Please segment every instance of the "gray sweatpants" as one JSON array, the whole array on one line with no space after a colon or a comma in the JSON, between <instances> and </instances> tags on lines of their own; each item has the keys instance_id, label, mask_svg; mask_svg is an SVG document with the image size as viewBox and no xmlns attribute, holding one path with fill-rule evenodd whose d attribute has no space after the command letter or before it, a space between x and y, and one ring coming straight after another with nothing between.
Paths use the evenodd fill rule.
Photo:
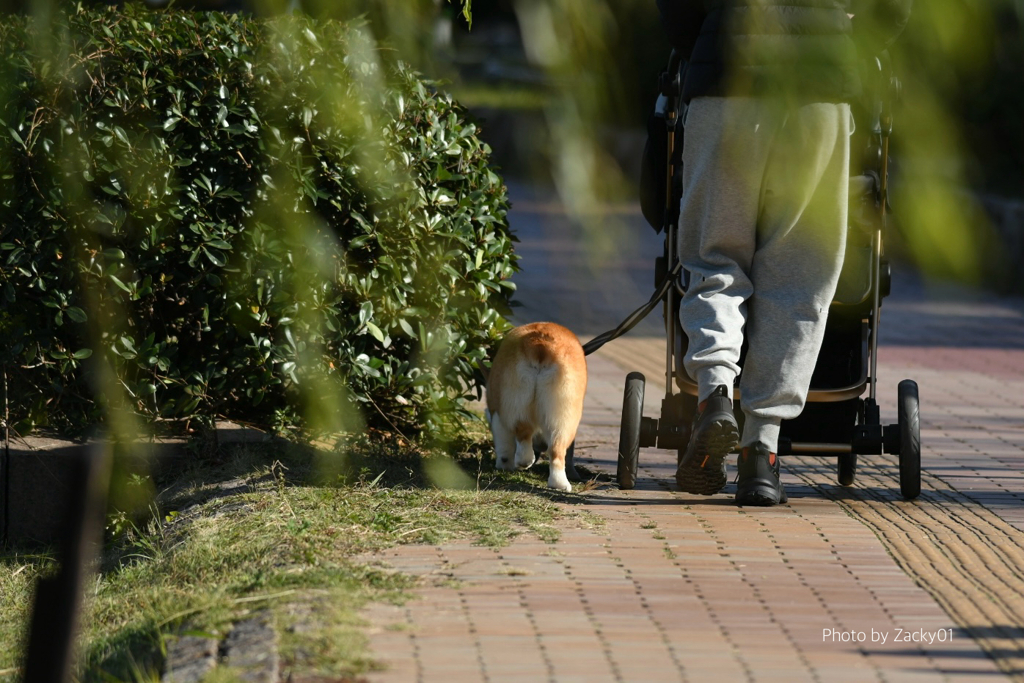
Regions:
<instances>
[{"instance_id":1,"label":"gray sweatpants","mask_svg":"<svg viewBox=\"0 0 1024 683\"><path fill-rule=\"evenodd\" d=\"M698 382L699 400L705 400L718 385L734 386L745 331L748 349L739 383L745 420L740 446L761 442L776 452L780 421L797 417L803 408L844 256L848 206L850 112L848 104L820 103L788 108L773 100L748 98L696 98L690 104L686 117L679 249L683 267L690 272L690 285L681 304L681 321L689 341L684 368Z\"/></svg>"}]
</instances>

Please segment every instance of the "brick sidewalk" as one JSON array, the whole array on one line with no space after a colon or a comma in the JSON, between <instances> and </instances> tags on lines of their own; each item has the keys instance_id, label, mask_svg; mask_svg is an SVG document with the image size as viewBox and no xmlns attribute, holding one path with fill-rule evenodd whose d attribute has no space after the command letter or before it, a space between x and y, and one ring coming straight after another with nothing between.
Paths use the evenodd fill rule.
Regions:
<instances>
[{"instance_id":1,"label":"brick sidewalk","mask_svg":"<svg viewBox=\"0 0 1024 683\"><path fill-rule=\"evenodd\" d=\"M1024 318L1018 301L963 300L963 292L943 292L938 303L912 281L899 281L884 310L879 394L884 420L895 421L895 385L906 376L921 384L924 491L918 503L899 500L896 460L888 455L862 459L854 488L838 488L832 458L793 458L782 461L791 504L764 510L738 509L731 502L732 485L714 498L691 496L673 491L674 453L642 450L638 490L623 493L611 486L580 496L585 508L604 521L594 528L567 528L555 545L524 538L499 551L465 544L399 547L377 559L399 570L426 577L417 599L402 607L377 605L366 614L375 628L371 646L389 670L371 675L373 681L550 681L801 680L993 680L1024 677L1024 544L1024 474ZM588 336L612 325L647 296L651 254L661 251L657 238L630 225L602 224L603 239L623 246L610 251L590 240L548 204L519 202L513 220L530 260L520 280L521 319L556 319ZM647 415L658 414L665 349L653 320L589 359L590 383L577 449L581 463L613 474L623 381L628 368L648 373ZM932 643L894 642L901 630L943 638ZM842 642L851 633L864 633L865 642ZM873 634L885 634L886 642L872 642Z\"/></svg>"}]
</instances>

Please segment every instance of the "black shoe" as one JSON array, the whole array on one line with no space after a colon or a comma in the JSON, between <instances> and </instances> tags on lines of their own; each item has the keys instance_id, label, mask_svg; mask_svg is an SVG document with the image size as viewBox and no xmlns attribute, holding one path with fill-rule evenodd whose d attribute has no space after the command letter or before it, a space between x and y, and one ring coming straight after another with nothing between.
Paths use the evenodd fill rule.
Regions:
<instances>
[{"instance_id":1,"label":"black shoe","mask_svg":"<svg viewBox=\"0 0 1024 683\"><path fill-rule=\"evenodd\" d=\"M774 453L769 452L767 446L757 443L751 447L743 448L738 463L738 470L736 500L737 505L762 506L770 506L780 503L786 503L788 499L780 479L780 468L778 456Z\"/></svg>"},{"instance_id":2,"label":"black shoe","mask_svg":"<svg viewBox=\"0 0 1024 683\"><path fill-rule=\"evenodd\" d=\"M679 462L676 475L677 483L681 491L704 495L712 495L719 492L727 483L725 457L735 449L739 439L737 422L735 418L728 388L721 384L705 402L701 404L695 417L688 445Z\"/></svg>"}]
</instances>

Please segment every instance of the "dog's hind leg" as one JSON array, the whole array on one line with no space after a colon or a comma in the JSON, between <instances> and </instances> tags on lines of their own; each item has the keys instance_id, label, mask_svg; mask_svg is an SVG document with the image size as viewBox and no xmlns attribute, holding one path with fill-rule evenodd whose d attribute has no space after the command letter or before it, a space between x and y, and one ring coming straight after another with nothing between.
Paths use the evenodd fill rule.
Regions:
<instances>
[{"instance_id":1,"label":"dog's hind leg","mask_svg":"<svg viewBox=\"0 0 1024 683\"><path fill-rule=\"evenodd\" d=\"M565 472L569 481L575 483L579 483L583 481L582 477L576 469L574 465L574 450L575 442L571 443L566 452L565 463ZM539 433L533 438L533 451L537 459L544 457L550 458L548 445L544 440L543 435Z\"/></svg>"},{"instance_id":2,"label":"dog's hind leg","mask_svg":"<svg viewBox=\"0 0 1024 683\"><path fill-rule=\"evenodd\" d=\"M519 469L527 469L535 463L536 459L534 448L534 429L523 421L515 426L515 437L517 441L515 456L515 467Z\"/></svg>"},{"instance_id":3,"label":"dog's hind leg","mask_svg":"<svg viewBox=\"0 0 1024 683\"><path fill-rule=\"evenodd\" d=\"M548 445L544 440L542 434L539 432L534 435L532 446L535 457L538 459L546 453L548 449Z\"/></svg>"},{"instance_id":4,"label":"dog's hind leg","mask_svg":"<svg viewBox=\"0 0 1024 683\"><path fill-rule=\"evenodd\" d=\"M572 490L566 469L573 468L569 476L579 480L571 459L566 460L571 448L582 416L583 396L586 384L585 376L563 370L542 375L538 382L538 413L542 416L540 430L544 439L548 444L548 455L550 464L549 487L565 491Z\"/></svg>"},{"instance_id":5,"label":"dog's hind leg","mask_svg":"<svg viewBox=\"0 0 1024 683\"><path fill-rule=\"evenodd\" d=\"M511 470L515 469L514 460L516 453L516 440L514 431L504 425L499 414L492 413L490 417L490 425L495 447L495 467L499 470Z\"/></svg>"},{"instance_id":6,"label":"dog's hind leg","mask_svg":"<svg viewBox=\"0 0 1024 683\"><path fill-rule=\"evenodd\" d=\"M566 455L572 439L563 434L554 434L552 438L549 453L550 468L547 487L563 491L572 491L572 486L566 475Z\"/></svg>"},{"instance_id":7,"label":"dog's hind leg","mask_svg":"<svg viewBox=\"0 0 1024 683\"><path fill-rule=\"evenodd\" d=\"M575 442L573 441L570 445L567 450L565 461L565 469L566 475L569 481L578 483L583 481L582 477L576 469L574 463L574 454Z\"/></svg>"}]
</instances>

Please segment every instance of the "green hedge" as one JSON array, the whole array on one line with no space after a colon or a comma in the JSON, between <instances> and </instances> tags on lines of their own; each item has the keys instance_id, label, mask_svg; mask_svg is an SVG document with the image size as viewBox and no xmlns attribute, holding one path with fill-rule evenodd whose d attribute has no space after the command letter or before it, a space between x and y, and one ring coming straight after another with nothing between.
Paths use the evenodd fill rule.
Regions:
<instances>
[{"instance_id":1,"label":"green hedge","mask_svg":"<svg viewBox=\"0 0 1024 683\"><path fill-rule=\"evenodd\" d=\"M258 424L328 428L352 424L357 411L372 425L414 429L455 408L472 385L473 370L503 331L516 263L508 224L506 188L488 164L489 151L463 109L392 58L385 67L364 26L288 18L264 21L215 13L151 12L129 9L75 11L44 32L30 28L27 20L8 17L0 22L0 333L0 360L6 367L12 422L74 430L101 420L105 411L122 405L151 420L230 418Z\"/></svg>"}]
</instances>

